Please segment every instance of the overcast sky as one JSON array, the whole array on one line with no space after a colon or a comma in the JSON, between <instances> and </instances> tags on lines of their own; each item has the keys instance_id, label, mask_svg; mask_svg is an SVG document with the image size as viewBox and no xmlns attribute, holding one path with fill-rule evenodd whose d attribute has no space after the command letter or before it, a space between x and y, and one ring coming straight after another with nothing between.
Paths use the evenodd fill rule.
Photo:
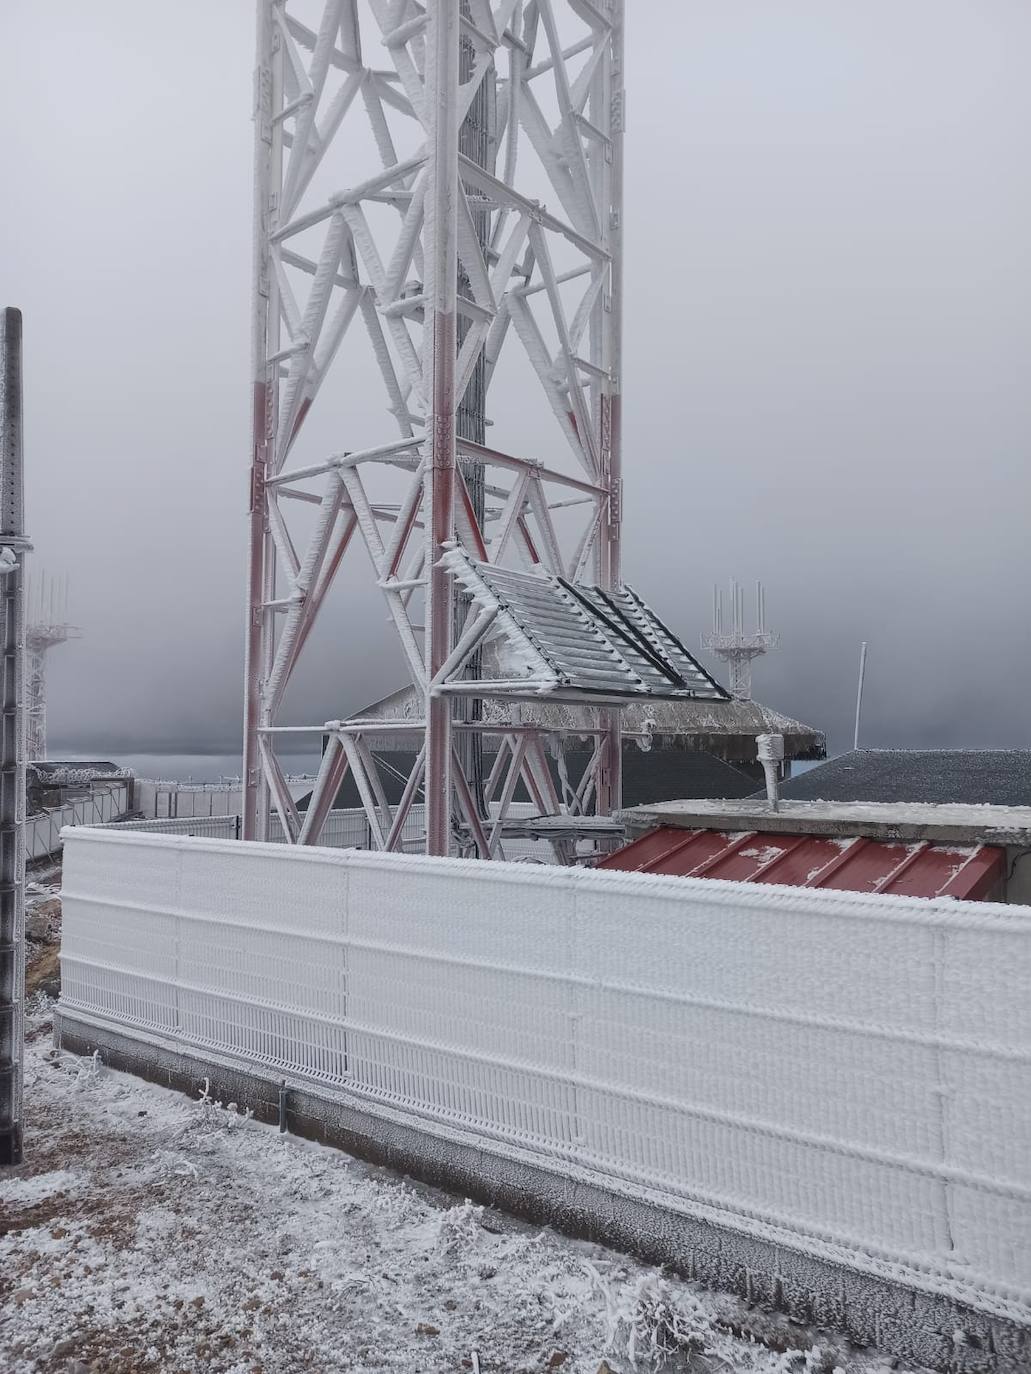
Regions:
<instances>
[{"instance_id":1,"label":"overcast sky","mask_svg":"<svg viewBox=\"0 0 1031 1374\"><path fill-rule=\"evenodd\" d=\"M1031 10L1027 0L628 0L625 399L625 573L693 647L708 618L713 581L765 579L769 620L782 645L756 668L756 696L827 731L833 749L850 742L859 641L871 643L864 742L872 746L1031 746L1031 618L1028 613L1031 408ZM138 0L3 0L0 10L3 216L0 220L0 299L25 311L28 522L41 565L69 576L80 639L52 656L51 741L99 753L234 747L239 737L248 435L252 0L178 0L174 8ZM397 661L378 610L357 622L361 651L328 662L319 719L343 714L398 684Z\"/></svg>"}]
</instances>

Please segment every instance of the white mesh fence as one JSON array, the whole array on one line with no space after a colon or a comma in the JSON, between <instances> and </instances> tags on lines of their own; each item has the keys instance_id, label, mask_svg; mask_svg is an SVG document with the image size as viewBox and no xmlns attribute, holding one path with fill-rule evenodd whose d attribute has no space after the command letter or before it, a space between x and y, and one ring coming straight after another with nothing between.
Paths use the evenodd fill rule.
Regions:
<instances>
[{"instance_id":1,"label":"white mesh fence","mask_svg":"<svg viewBox=\"0 0 1031 1374\"><path fill-rule=\"evenodd\" d=\"M716 1208L740 1227L786 1232L810 1249L846 1253L856 1267L898 1273L1000 1310L1024 1312L1031 1288L1031 908L837 893L512 864L492 864L82 829L66 836L62 1000L65 1011L113 1022L198 1052L213 1051L303 1081L355 1094L545 1159L556 1169L599 1171L612 1185L648 1189L678 1208Z\"/></svg>"},{"instance_id":2,"label":"white mesh fence","mask_svg":"<svg viewBox=\"0 0 1031 1374\"><path fill-rule=\"evenodd\" d=\"M220 815L141 819L117 821L102 827L112 831L135 831L154 834L192 835L213 838L240 838L241 817L237 815Z\"/></svg>"},{"instance_id":3,"label":"white mesh fence","mask_svg":"<svg viewBox=\"0 0 1031 1374\"><path fill-rule=\"evenodd\" d=\"M62 844L62 830L67 827L103 825L126 811L128 800L128 784L121 782L95 785L89 795L74 800L53 809L29 815L25 823L25 848L27 861L37 860L58 852Z\"/></svg>"},{"instance_id":4,"label":"white mesh fence","mask_svg":"<svg viewBox=\"0 0 1031 1374\"><path fill-rule=\"evenodd\" d=\"M214 838L240 839L243 818L238 814L222 815L200 815L157 818L116 822L104 828L123 831L128 830L156 834L173 834ZM362 809L343 809L329 813L320 836L320 847L337 848L373 848L372 829ZM423 807L413 808L404 826L402 840L408 847L422 842L424 832ZM283 825L278 815L270 817L271 843L282 843L284 839Z\"/></svg>"}]
</instances>

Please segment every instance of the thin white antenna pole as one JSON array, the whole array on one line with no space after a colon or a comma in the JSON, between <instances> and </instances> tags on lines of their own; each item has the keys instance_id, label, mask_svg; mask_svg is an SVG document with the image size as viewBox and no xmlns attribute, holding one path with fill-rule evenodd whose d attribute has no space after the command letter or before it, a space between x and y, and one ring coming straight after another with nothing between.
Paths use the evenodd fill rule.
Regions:
<instances>
[{"instance_id":1,"label":"thin white antenna pole","mask_svg":"<svg viewBox=\"0 0 1031 1374\"><path fill-rule=\"evenodd\" d=\"M853 748L859 750L861 712L865 677L867 653L867 642L863 641L861 646L859 668Z\"/></svg>"}]
</instances>

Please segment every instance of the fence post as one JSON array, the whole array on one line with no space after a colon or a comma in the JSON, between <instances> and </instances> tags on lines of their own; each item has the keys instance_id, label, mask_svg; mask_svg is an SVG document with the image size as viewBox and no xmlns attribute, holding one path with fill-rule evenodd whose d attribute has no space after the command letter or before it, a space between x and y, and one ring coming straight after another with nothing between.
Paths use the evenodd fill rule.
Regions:
<instances>
[{"instance_id":1,"label":"fence post","mask_svg":"<svg viewBox=\"0 0 1031 1374\"><path fill-rule=\"evenodd\" d=\"M25 797L24 693L24 562L28 546L24 533L22 407L22 318L19 309L5 308L0 346L0 710L0 972L0 1165L20 1164L23 1152L22 1092L23 1088Z\"/></svg>"}]
</instances>

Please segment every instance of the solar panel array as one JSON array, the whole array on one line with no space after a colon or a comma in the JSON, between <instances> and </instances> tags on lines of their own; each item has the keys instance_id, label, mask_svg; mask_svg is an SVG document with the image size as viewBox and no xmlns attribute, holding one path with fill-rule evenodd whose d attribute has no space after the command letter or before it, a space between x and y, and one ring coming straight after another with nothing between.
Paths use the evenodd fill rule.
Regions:
<instances>
[{"instance_id":1,"label":"solar panel array","mask_svg":"<svg viewBox=\"0 0 1031 1374\"><path fill-rule=\"evenodd\" d=\"M500 624L506 637L521 636L523 642L513 647L532 650L546 663L554 680L552 690L600 694L610 698L635 698L729 700L728 693L713 680L639 596L627 585L609 593L597 587L574 585L546 572L529 573L469 562L462 581L476 583L508 613Z\"/></svg>"}]
</instances>

